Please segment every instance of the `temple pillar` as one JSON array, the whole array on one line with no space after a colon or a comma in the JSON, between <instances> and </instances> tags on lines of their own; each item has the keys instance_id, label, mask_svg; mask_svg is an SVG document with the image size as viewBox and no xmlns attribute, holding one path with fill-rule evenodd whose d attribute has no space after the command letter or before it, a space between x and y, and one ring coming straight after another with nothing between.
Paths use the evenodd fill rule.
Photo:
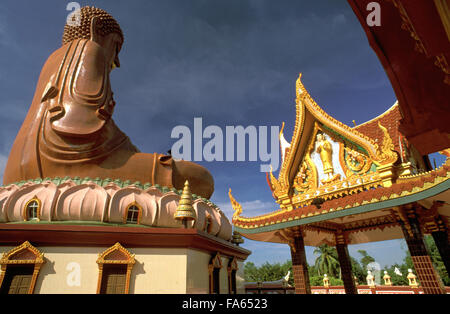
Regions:
<instances>
[{"instance_id":1,"label":"temple pillar","mask_svg":"<svg viewBox=\"0 0 450 314\"><path fill-rule=\"evenodd\" d=\"M437 231L431 233L432 236L440 254L443 262L445 266L447 273L450 277L450 253L449 236L449 232L447 231Z\"/></svg>"},{"instance_id":2,"label":"temple pillar","mask_svg":"<svg viewBox=\"0 0 450 314\"><path fill-rule=\"evenodd\" d=\"M350 256L348 250L347 242L344 234L340 229L336 234L336 248L338 255L342 278L346 294L358 294L352 272L352 268Z\"/></svg>"},{"instance_id":3,"label":"temple pillar","mask_svg":"<svg viewBox=\"0 0 450 314\"><path fill-rule=\"evenodd\" d=\"M442 281L434 267L430 256L424 242L420 224L414 206L410 206L409 208L405 208L397 209L396 213L404 235L419 281L425 294L445 294L445 290Z\"/></svg>"},{"instance_id":4,"label":"temple pillar","mask_svg":"<svg viewBox=\"0 0 450 314\"><path fill-rule=\"evenodd\" d=\"M295 287L295 294L311 294L311 290L305 249L303 235L300 229L295 229L292 234L292 240L290 244L291 251L292 265Z\"/></svg>"},{"instance_id":5,"label":"temple pillar","mask_svg":"<svg viewBox=\"0 0 450 314\"><path fill-rule=\"evenodd\" d=\"M450 242L449 238L450 234L445 219L439 214L438 209L446 203L439 201L434 201L430 208L426 208L422 206L418 206L417 213L419 217L419 221L424 230L424 233L431 234L437 247L446 268L447 273L450 274Z\"/></svg>"}]
</instances>

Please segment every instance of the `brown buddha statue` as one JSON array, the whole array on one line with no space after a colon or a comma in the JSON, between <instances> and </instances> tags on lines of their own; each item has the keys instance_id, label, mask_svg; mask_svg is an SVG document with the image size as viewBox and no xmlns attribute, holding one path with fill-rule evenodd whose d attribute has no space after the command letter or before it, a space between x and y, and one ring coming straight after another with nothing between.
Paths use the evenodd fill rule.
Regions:
<instances>
[{"instance_id":1,"label":"brown buddha statue","mask_svg":"<svg viewBox=\"0 0 450 314\"><path fill-rule=\"evenodd\" d=\"M110 72L121 65L118 57L124 38L120 26L111 15L101 9L90 7L81 8L81 19L79 25L66 25L63 37L63 45L50 56L42 70L31 107L12 147L4 175L4 185L25 180L50 177L81 177L121 179L175 188L181 190L188 179L192 192L209 199L214 191L214 182L210 173L204 168L197 164L185 161L174 161L171 156L141 153L111 119L115 104L109 78Z\"/></svg>"}]
</instances>

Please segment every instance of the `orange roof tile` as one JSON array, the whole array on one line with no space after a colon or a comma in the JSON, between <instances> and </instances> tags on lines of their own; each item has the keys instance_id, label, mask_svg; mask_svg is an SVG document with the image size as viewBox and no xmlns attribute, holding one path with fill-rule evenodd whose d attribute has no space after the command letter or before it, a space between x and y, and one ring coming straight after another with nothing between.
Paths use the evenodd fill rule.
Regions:
<instances>
[{"instance_id":1,"label":"orange roof tile","mask_svg":"<svg viewBox=\"0 0 450 314\"><path fill-rule=\"evenodd\" d=\"M268 216L266 215L252 218L252 222L243 217L238 217L233 219L233 224L249 228L253 225L259 226L260 224L273 223L298 216L312 214L318 214L331 209L343 208L348 205L355 207L361 205L362 201L370 202L375 199L378 200L383 196L389 197L394 194L400 195L404 191L410 192L415 188L423 188L426 182L433 183L437 177L447 177L447 175L450 171L450 159L447 159L447 162L441 168L420 175L400 178L390 187L379 187L339 198L329 200L324 202L319 210L315 205L310 205L292 210L293 211L281 211L275 212Z\"/></svg>"},{"instance_id":2,"label":"orange roof tile","mask_svg":"<svg viewBox=\"0 0 450 314\"><path fill-rule=\"evenodd\" d=\"M400 153L399 138L404 136L399 132L400 119L402 119L402 115L399 107L397 103L387 111L381 115L367 122L357 126L353 128L360 132L368 137L373 139L377 141L380 145L383 140L383 134L381 130L378 125L379 121L384 127L386 127L392 139L395 146L395 150Z\"/></svg>"}]
</instances>

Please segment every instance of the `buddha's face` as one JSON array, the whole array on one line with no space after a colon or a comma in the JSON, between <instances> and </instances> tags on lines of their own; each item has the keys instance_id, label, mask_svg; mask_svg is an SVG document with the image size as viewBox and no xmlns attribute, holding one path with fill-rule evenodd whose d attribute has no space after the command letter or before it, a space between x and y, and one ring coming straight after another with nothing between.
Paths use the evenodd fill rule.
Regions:
<instances>
[{"instance_id":1,"label":"buddha's face","mask_svg":"<svg viewBox=\"0 0 450 314\"><path fill-rule=\"evenodd\" d=\"M104 48L106 60L110 66L109 71L110 71L117 67L120 67L119 53L122 42L121 36L115 33L111 33L105 36L97 36L96 42Z\"/></svg>"}]
</instances>

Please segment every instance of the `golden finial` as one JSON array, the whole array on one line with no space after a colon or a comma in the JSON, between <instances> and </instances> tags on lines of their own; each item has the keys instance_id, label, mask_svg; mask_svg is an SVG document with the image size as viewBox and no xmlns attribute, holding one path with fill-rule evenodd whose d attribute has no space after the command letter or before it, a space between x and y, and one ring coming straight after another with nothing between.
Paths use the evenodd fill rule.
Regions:
<instances>
[{"instance_id":1,"label":"golden finial","mask_svg":"<svg viewBox=\"0 0 450 314\"><path fill-rule=\"evenodd\" d=\"M243 243L244 243L244 239L243 241L241 234L240 236L239 232L235 231L234 230L231 242L238 246Z\"/></svg>"},{"instance_id":2,"label":"golden finial","mask_svg":"<svg viewBox=\"0 0 450 314\"><path fill-rule=\"evenodd\" d=\"M235 218L239 217L242 212L242 207L234 198L232 194L232 191L230 187L229 191L229 195L230 201L235 212L233 216L233 219L237 219Z\"/></svg>"},{"instance_id":3,"label":"golden finial","mask_svg":"<svg viewBox=\"0 0 450 314\"><path fill-rule=\"evenodd\" d=\"M416 279L418 277L413 273L412 269L408 269L408 273L407 278L409 282L409 286L413 288L417 288L419 286Z\"/></svg>"},{"instance_id":4,"label":"golden finial","mask_svg":"<svg viewBox=\"0 0 450 314\"><path fill-rule=\"evenodd\" d=\"M354 127L357 127L356 121L354 120L352 120L352 121L354 125Z\"/></svg>"},{"instance_id":5,"label":"golden finial","mask_svg":"<svg viewBox=\"0 0 450 314\"><path fill-rule=\"evenodd\" d=\"M302 72L301 74L300 72L299 77L296 83L296 89L297 99L299 100L304 92L304 88L302 82Z\"/></svg>"},{"instance_id":6,"label":"golden finial","mask_svg":"<svg viewBox=\"0 0 450 314\"><path fill-rule=\"evenodd\" d=\"M395 147L389 133L388 129L382 125L379 121L378 124L379 127L383 133L383 141L381 145L381 148L378 148L377 154L377 158L376 162L381 165L392 164L396 162L398 158L398 155L396 151L395 152Z\"/></svg>"},{"instance_id":7,"label":"golden finial","mask_svg":"<svg viewBox=\"0 0 450 314\"><path fill-rule=\"evenodd\" d=\"M282 122L282 126L280 132L280 139L283 135L283 134L285 126L285 122Z\"/></svg>"},{"instance_id":8,"label":"golden finial","mask_svg":"<svg viewBox=\"0 0 450 314\"><path fill-rule=\"evenodd\" d=\"M383 278L386 286L392 286L391 276L389 275L387 271L384 271L384 275Z\"/></svg>"},{"instance_id":9,"label":"golden finial","mask_svg":"<svg viewBox=\"0 0 450 314\"><path fill-rule=\"evenodd\" d=\"M193 201L188 181L186 181L185 184L181 197L178 207L174 215L174 219L177 220L182 220L185 225L187 228L187 222L192 220L196 221L196 213L192 205Z\"/></svg>"},{"instance_id":10,"label":"golden finial","mask_svg":"<svg viewBox=\"0 0 450 314\"><path fill-rule=\"evenodd\" d=\"M323 280L324 286L325 288L329 288L330 284L330 281L327 275L328 274L324 274L324 276Z\"/></svg>"}]
</instances>

